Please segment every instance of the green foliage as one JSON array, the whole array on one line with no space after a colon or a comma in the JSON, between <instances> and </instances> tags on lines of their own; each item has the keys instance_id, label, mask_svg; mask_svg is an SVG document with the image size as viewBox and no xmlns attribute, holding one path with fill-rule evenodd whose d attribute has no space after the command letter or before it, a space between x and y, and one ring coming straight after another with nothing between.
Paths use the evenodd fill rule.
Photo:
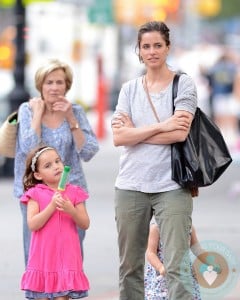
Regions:
<instances>
[{"instance_id":1,"label":"green foliage","mask_svg":"<svg viewBox=\"0 0 240 300\"><path fill-rule=\"evenodd\" d=\"M4 8L8 8L12 7L15 3L15 0L0 0L0 7Z\"/></svg>"},{"instance_id":2,"label":"green foliage","mask_svg":"<svg viewBox=\"0 0 240 300\"><path fill-rule=\"evenodd\" d=\"M55 0L22 0L23 2L23 4L27 5L32 3L39 2L52 2Z\"/></svg>"},{"instance_id":3,"label":"green foliage","mask_svg":"<svg viewBox=\"0 0 240 300\"><path fill-rule=\"evenodd\" d=\"M221 0L221 11L218 16L215 17L215 19L224 19L233 17L240 16L240 1L238 0Z\"/></svg>"},{"instance_id":4,"label":"green foliage","mask_svg":"<svg viewBox=\"0 0 240 300\"><path fill-rule=\"evenodd\" d=\"M0 0L0 8L10 8L14 6L16 2L16 0ZM55 0L21 0L23 5L27 5L35 2L51 2Z\"/></svg>"}]
</instances>

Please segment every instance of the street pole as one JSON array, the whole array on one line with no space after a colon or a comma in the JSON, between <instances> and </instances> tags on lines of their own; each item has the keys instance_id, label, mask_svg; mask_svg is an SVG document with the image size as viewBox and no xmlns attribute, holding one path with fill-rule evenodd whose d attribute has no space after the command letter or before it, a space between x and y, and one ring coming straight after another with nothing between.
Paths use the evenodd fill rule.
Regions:
<instances>
[{"instance_id":1,"label":"street pole","mask_svg":"<svg viewBox=\"0 0 240 300\"><path fill-rule=\"evenodd\" d=\"M25 21L25 8L21 0L16 0L14 11L14 16L16 23L15 22L16 30L16 34L15 45L16 49L15 64L13 73L14 79L15 84L13 89L10 93L8 98L10 110L10 112L17 110L22 102L29 100L29 94L25 88L25 41L24 37ZM13 176L14 163L14 159L7 158L5 163L3 167L3 176L9 177Z\"/></svg>"},{"instance_id":2,"label":"street pole","mask_svg":"<svg viewBox=\"0 0 240 300\"><path fill-rule=\"evenodd\" d=\"M24 37L25 21L25 8L21 0L17 0L14 9L14 15L16 22L15 27L16 25L16 37L15 44L16 50L15 65L13 73L14 77L15 85L12 91L10 92L9 96L10 112L17 110L21 103L29 99L29 95L25 88L25 41Z\"/></svg>"}]
</instances>

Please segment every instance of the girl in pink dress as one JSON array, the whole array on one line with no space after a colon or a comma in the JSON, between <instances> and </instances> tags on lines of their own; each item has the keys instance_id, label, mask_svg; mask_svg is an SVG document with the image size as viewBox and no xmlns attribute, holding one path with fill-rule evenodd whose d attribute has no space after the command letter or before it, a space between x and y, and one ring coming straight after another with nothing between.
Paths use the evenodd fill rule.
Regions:
<instances>
[{"instance_id":1,"label":"girl in pink dress","mask_svg":"<svg viewBox=\"0 0 240 300\"><path fill-rule=\"evenodd\" d=\"M27 266L21 280L21 289L25 291L25 295L27 299L38 299L45 300L52 299L59 300L78 299L88 296L89 282L83 270L82 258L77 230L77 226L85 230L89 227L89 218L84 201L88 198L88 194L80 187L72 184L67 184L64 191L59 191L58 186L64 166L58 153L54 148L44 146L32 151L27 158L25 175L23 180L25 192L20 200L27 205L27 217L28 225L32 233L29 257Z\"/></svg>"}]
</instances>

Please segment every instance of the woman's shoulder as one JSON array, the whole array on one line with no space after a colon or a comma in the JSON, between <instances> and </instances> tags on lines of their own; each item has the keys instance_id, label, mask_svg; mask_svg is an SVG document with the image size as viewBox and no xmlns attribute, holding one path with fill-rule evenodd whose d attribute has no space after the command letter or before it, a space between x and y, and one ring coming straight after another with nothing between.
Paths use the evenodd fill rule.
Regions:
<instances>
[{"instance_id":1,"label":"woman's shoulder","mask_svg":"<svg viewBox=\"0 0 240 300\"><path fill-rule=\"evenodd\" d=\"M178 86L178 90L179 94L184 93L189 93L194 94L191 96L197 97L197 90L195 82L191 75L188 74L183 72L176 72L176 73L179 77Z\"/></svg>"},{"instance_id":2,"label":"woman's shoulder","mask_svg":"<svg viewBox=\"0 0 240 300\"><path fill-rule=\"evenodd\" d=\"M122 90L125 94L130 95L132 94L133 95L139 91L141 91L142 80L142 76L126 81L122 86Z\"/></svg>"},{"instance_id":3,"label":"woman's shoulder","mask_svg":"<svg viewBox=\"0 0 240 300\"><path fill-rule=\"evenodd\" d=\"M122 86L125 88L129 88L134 87L140 84L141 84L142 80L142 76L138 76L140 77L137 77L133 79L127 80L129 81L124 82Z\"/></svg>"},{"instance_id":4,"label":"woman's shoulder","mask_svg":"<svg viewBox=\"0 0 240 300\"><path fill-rule=\"evenodd\" d=\"M26 102L22 102L20 105L18 110L21 111L31 110L30 109L29 103L27 100Z\"/></svg>"},{"instance_id":5,"label":"woman's shoulder","mask_svg":"<svg viewBox=\"0 0 240 300\"><path fill-rule=\"evenodd\" d=\"M192 76L184 72L176 72L176 73L179 77L179 83L182 84L186 83L191 84L195 85L193 84L195 84L193 79Z\"/></svg>"}]
</instances>

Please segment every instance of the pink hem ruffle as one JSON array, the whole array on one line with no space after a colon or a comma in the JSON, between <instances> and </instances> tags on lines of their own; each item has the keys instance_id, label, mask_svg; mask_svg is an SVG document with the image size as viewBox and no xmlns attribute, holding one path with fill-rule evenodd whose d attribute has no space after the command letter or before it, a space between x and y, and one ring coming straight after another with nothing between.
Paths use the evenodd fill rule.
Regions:
<instances>
[{"instance_id":1,"label":"pink hem ruffle","mask_svg":"<svg viewBox=\"0 0 240 300\"><path fill-rule=\"evenodd\" d=\"M24 273L22 277L21 284L21 289L24 290L33 290L31 291L50 293L62 291L69 291L73 290L80 291L84 291L89 290L89 284L88 280L83 271L72 271L52 272L42 272L37 270L33 270L28 269Z\"/></svg>"}]
</instances>

